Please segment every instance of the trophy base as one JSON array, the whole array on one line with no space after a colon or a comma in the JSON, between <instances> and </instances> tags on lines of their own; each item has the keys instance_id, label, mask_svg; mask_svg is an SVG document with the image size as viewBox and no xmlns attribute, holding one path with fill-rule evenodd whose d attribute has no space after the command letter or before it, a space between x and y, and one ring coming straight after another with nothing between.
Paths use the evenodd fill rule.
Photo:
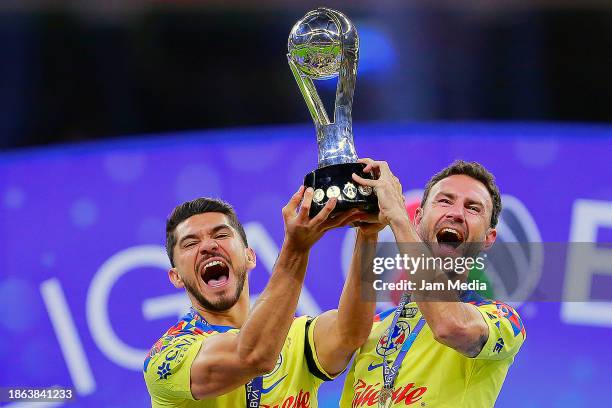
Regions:
<instances>
[{"instance_id":1,"label":"trophy base","mask_svg":"<svg viewBox=\"0 0 612 408\"><path fill-rule=\"evenodd\" d=\"M378 213L378 201L374 191L371 187L363 186L356 183L352 178L352 174L355 173L363 178L372 179L372 176L368 173L364 173L363 169L366 165L362 163L342 163L327 166L314 170L306 175L304 181L304 186L314 188L314 195L309 214L311 218L318 214L326 204L330 198L336 197L338 201L332 213L342 212L354 208L358 208L366 212L373 213Z\"/></svg>"}]
</instances>

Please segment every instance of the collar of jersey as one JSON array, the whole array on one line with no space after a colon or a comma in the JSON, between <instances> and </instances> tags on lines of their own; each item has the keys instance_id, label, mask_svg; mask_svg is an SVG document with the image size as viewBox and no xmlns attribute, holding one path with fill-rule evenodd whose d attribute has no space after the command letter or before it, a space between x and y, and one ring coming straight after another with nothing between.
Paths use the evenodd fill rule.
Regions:
<instances>
[{"instance_id":1,"label":"collar of jersey","mask_svg":"<svg viewBox=\"0 0 612 408\"><path fill-rule=\"evenodd\" d=\"M186 317L187 320L191 320L193 318L190 316L197 316L200 324L207 326L220 333L224 333L232 329L235 329L235 327L222 325L215 325L208 322L195 308L191 307L189 312Z\"/></svg>"},{"instance_id":2,"label":"collar of jersey","mask_svg":"<svg viewBox=\"0 0 612 408\"><path fill-rule=\"evenodd\" d=\"M465 303L476 302L480 302L484 299L482 295L473 290L469 290L465 291L460 292L460 300Z\"/></svg>"},{"instance_id":3,"label":"collar of jersey","mask_svg":"<svg viewBox=\"0 0 612 408\"><path fill-rule=\"evenodd\" d=\"M224 333L232 329L236 329L235 328L231 326L215 325L210 324L211 327L216 331L220 333Z\"/></svg>"}]
</instances>

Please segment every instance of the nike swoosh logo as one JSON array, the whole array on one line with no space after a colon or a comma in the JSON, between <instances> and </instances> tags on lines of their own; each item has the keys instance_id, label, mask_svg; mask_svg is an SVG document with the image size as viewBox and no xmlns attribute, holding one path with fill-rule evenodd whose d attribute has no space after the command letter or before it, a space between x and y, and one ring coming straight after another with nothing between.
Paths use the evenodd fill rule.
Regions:
<instances>
[{"instance_id":1,"label":"nike swoosh logo","mask_svg":"<svg viewBox=\"0 0 612 408\"><path fill-rule=\"evenodd\" d=\"M286 378L288 374L287 374L284 376L269 387L267 388L263 388L262 386L262 393L265 394L269 393L271 391L282 381Z\"/></svg>"},{"instance_id":2,"label":"nike swoosh logo","mask_svg":"<svg viewBox=\"0 0 612 408\"><path fill-rule=\"evenodd\" d=\"M383 363L377 364L370 363L368 367L368 371L371 371L379 367L383 366Z\"/></svg>"}]
</instances>

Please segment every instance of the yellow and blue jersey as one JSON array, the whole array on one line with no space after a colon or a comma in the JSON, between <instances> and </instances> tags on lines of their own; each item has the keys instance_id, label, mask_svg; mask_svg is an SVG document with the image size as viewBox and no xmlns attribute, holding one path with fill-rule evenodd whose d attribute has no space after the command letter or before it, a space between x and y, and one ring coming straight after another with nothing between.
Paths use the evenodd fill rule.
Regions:
<instances>
[{"instance_id":1,"label":"yellow and blue jersey","mask_svg":"<svg viewBox=\"0 0 612 408\"><path fill-rule=\"evenodd\" d=\"M431 330L426 323L420 331L402 363L395 381L390 406L441 407L472 407L477 408L492 407L498 395L508 370L525 339L525 329L519 316L513 308L501 302L482 299L472 291L462 295L462 301L474 304L482 315L489 328L488 340L478 355L473 358L466 357L457 351L436 341ZM389 327L393 319L395 308L376 316L372 331L367 341L358 351L345 381L340 407L378 407L378 399L383 383L383 356L387 357L388 365L393 362L406 339L422 316L416 302L406 303L393 332Z\"/></svg>"},{"instance_id":2,"label":"yellow and blue jersey","mask_svg":"<svg viewBox=\"0 0 612 408\"><path fill-rule=\"evenodd\" d=\"M154 345L144 361L144 375L146 384L150 394L153 407L209 408L214 407L246 407L246 393L245 386L241 386L223 395L210 399L194 400L190 390L190 367L205 340L219 333L230 332L238 332L238 328L210 325L203 320L198 313L192 310L188 313L174 326L169 329ZM317 391L322 382L334 378L323 370L317 358L312 334L316 319L305 316L294 319L274 369L263 377L263 385L261 393L260 408L274 408L293 407L298 408L317 407Z\"/></svg>"}]
</instances>

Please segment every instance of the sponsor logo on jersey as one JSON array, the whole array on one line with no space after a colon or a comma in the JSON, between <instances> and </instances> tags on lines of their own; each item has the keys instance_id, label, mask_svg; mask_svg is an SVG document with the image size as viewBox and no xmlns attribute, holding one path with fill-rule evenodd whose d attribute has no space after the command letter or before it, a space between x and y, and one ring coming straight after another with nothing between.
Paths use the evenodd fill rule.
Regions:
<instances>
[{"instance_id":1,"label":"sponsor logo on jersey","mask_svg":"<svg viewBox=\"0 0 612 408\"><path fill-rule=\"evenodd\" d=\"M262 408L310 408L310 392L308 391L304 392L301 388L298 393L298 394L285 397L283 400L277 403L269 404L261 403Z\"/></svg>"},{"instance_id":2,"label":"sponsor logo on jersey","mask_svg":"<svg viewBox=\"0 0 612 408\"><path fill-rule=\"evenodd\" d=\"M383 366L384 364L385 363L373 364L375 363L370 363L367 369L369 370L367 371L371 371Z\"/></svg>"},{"instance_id":3,"label":"sponsor logo on jersey","mask_svg":"<svg viewBox=\"0 0 612 408\"><path fill-rule=\"evenodd\" d=\"M354 395L351 407L378 406L378 402L379 396L382 386L380 382L373 384L367 384L364 380L358 379L354 386ZM410 383L403 385L396 385L391 396L391 400L392 404L396 404L408 406L414 404L423 399L424 395L427 391L427 387L423 386L418 386L414 383Z\"/></svg>"},{"instance_id":4,"label":"sponsor logo on jersey","mask_svg":"<svg viewBox=\"0 0 612 408\"><path fill-rule=\"evenodd\" d=\"M271 387L266 388L262 388L262 393L265 394L266 394L272 391L277 386L286 378L288 374L285 374L285 375L270 386Z\"/></svg>"}]
</instances>

